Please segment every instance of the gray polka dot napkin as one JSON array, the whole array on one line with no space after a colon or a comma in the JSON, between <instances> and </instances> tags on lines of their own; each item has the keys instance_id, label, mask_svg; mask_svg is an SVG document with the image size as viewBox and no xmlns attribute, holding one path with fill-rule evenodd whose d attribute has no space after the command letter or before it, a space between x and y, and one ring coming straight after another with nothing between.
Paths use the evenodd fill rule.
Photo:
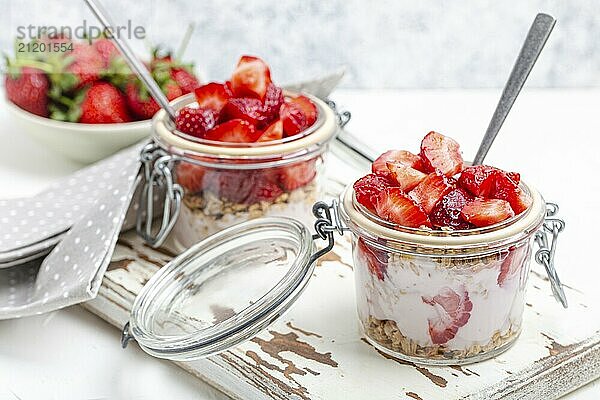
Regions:
<instances>
[{"instance_id":1,"label":"gray polka dot napkin","mask_svg":"<svg viewBox=\"0 0 600 400\"><path fill-rule=\"evenodd\" d=\"M137 185L140 165L139 154L146 142L131 147L90 167L80 170L67 179L56 184L35 198L27 199L6 200L0 203L0 257L20 252L36 254L57 244L42 262L38 260L6 268L0 269L0 319L14 318L47 312L94 298L99 288Z\"/></svg>"}]
</instances>

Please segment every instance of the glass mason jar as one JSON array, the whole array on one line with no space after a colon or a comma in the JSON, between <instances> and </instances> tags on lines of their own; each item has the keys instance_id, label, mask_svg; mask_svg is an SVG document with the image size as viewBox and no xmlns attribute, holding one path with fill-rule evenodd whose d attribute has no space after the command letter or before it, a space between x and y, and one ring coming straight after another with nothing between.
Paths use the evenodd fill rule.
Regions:
<instances>
[{"instance_id":1,"label":"glass mason jar","mask_svg":"<svg viewBox=\"0 0 600 400\"><path fill-rule=\"evenodd\" d=\"M341 220L352 232L353 254L358 314L361 326L368 341L381 351L396 357L414 362L436 365L466 364L490 358L508 349L514 342L521 331L525 292L533 243L547 216L546 204L540 194L523 183L522 188L530 193L534 202L526 212L494 226L464 231L434 231L401 227L380 219L356 201L351 187L342 195L340 207ZM551 276L552 282L562 294L558 279Z\"/></svg>"},{"instance_id":2,"label":"glass mason jar","mask_svg":"<svg viewBox=\"0 0 600 400\"><path fill-rule=\"evenodd\" d=\"M129 319L122 331L122 346L135 339L144 351L156 357L180 361L198 359L222 352L258 334L285 313L301 295L313 275L316 260L334 247L335 233L352 232L354 264L359 319L369 342L385 353L422 364L465 364L489 358L508 348L515 340L521 329L525 290L533 237L540 246L535 259L546 267L555 297L566 307L566 301L553 264L557 235L564 227L564 222L552 216L558 211L556 206L546 205L540 194L523 184L532 196L533 204L525 213L495 226L477 230L444 232L399 228L377 219L357 203L350 185L337 201L327 204L319 201L312 206L314 229L297 220L287 217L270 217L253 219L222 230L194 245L163 267L147 282L134 301Z\"/></svg>"},{"instance_id":3,"label":"glass mason jar","mask_svg":"<svg viewBox=\"0 0 600 400\"><path fill-rule=\"evenodd\" d=\"M154 164L153 171L159 175L171 174L171 194L166 181L167 192L164 211L161 232L153 235L151 223L140 230L153 245L160 244L170 229L175 247L181 251L211 235L233 225L260 217L287 216L312 226L312 205L323 196L324 163L329 144L336 134L343 120L326 103L313 96L307 95L317 107L318 115L316 122L306 130L294 136L275 141L256 143L223 143L192 137L176 130L164 111L160 111L153 119L154 146L145 157ZM188 95L171 102L176 111L195 102L194 95ZM148 178L150 188L165 177ZM284 96L295 95L285 91ZM166 204L171 197L171 204Z\"/></svg>"}]
</instances>

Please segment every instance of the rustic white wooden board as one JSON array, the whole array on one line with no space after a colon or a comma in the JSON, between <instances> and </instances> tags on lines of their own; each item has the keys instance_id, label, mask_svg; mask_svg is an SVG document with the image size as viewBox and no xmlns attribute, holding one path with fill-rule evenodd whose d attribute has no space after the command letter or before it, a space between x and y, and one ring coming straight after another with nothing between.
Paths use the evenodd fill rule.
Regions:
<instances>
[{"instance_id":1,"label":"rustic white wooden board","mask_svg":"<svg viewBox=\"0 0 600 400\"><path fill-rule=\"evenodd\" d=\"M409 398L426 400L435 399L554 399L600 376L600 312L598 306L599 293L587 295L570 286L565 289L571 306L566 311L552 298L549 284L541 270L534 266L530 277L523 333L513 348L492 360L464 367L422 367L384 356L364 341L360 334L355 308L350 242L346 239L339 240L333 252L320 260L308 288L287 314L259 336L227 352L207 359L176 364L233 397L243 399L328 399L332 398L369 399ZM121 237L98 297L83 306L119 328L125 324L134 298L145 282L173 256L168 250L155 251L146 246L134 233L128 232Z\"/></svg>"}]
</instances>

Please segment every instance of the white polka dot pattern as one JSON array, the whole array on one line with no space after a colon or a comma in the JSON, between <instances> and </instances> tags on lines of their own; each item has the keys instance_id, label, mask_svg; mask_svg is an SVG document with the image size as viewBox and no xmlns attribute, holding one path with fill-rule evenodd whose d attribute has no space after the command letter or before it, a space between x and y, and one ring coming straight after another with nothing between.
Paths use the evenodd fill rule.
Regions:
<instances>
[{"instance_id":1,"label":"white polka dot pattern","mask_svg":"<svg viewBox=\"0 0 600 400\"><path fill-rule=\"evenodd\" d=\"M46 312L92 299L96 296L134 193L140 164L137 156L145 143L136 145L92 166L79 171L34 199L0 200L0 263L5 255L16 257L31 252L48 251L55 246L43 262L37 260L9 268L0 269L0 319L12 318ZM53 242L48 240L49 236L58 239ZM75 200L76 194L81 194L80 200ZM113 214L107 219L108 209ZM28 223L21 224L23 217Z\"/></svg>"}]
</instances>

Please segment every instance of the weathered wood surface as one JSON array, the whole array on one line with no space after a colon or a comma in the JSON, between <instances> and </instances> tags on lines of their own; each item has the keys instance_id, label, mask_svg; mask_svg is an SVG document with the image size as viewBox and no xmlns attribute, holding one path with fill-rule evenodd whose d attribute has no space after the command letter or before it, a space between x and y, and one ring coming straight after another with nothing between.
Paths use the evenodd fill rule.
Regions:
<instances>
[{"instance_id":1,"label":"weathered wood surface","mask_svg":"<svg viewBox=\"0 0 600 400\"><path fill-rule=\"evenodd\" d=\"M383 356L361 338L355 308L353 275L349 240L339 240L333 252L320 260L308 288L293 307L266 332L231 350L211 358L177 365L213 385L232 397L243 399L325 399L336 398L359 399L407 398L427 400L434 399L555 399L600 376L600 314L597 307L599 294L587 296L574 288L566 288L570 303L569 310L564 310L553 300L547 278L534 266L529 283L524 330L514 347L495 359L464 367L422 367ZM98 297L83 306L120 329L127 320L134 297L149 278L173 256L168 250L153 251L131 232L121 237Z\"/></svg>"}]
</instances>

